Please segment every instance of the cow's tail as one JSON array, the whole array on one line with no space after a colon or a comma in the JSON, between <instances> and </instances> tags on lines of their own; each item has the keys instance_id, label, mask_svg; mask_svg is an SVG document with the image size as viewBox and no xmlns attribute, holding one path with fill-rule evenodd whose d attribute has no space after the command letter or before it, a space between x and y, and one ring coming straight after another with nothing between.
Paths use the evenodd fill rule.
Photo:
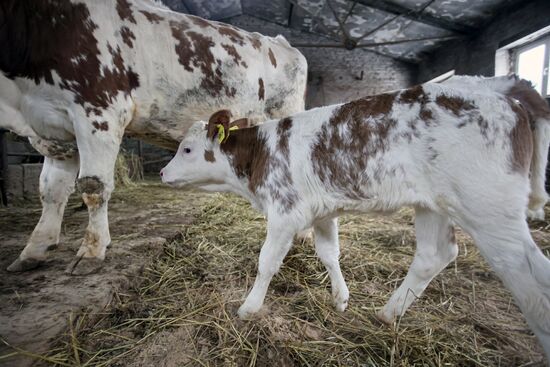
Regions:
<instances>
[{"instance_id":1,"label":"cow's tail","mask_svg":"<svg viewBox=\"0 0 550 367\"><path fill-rule=\"evenodd\" d=\"M548 195L545 189L546 170L548 159L548 153L550 142L550 108L545 100L532 86L530 82L515 77L508 77L513 80L513 84L504 94L519 101L527 111L529 115L533 129L534 149L531 164L530 179L531 191L529 199L528 216L534 219L544 219L544 206L548 200Z\"/></svg>"}]
</instances>

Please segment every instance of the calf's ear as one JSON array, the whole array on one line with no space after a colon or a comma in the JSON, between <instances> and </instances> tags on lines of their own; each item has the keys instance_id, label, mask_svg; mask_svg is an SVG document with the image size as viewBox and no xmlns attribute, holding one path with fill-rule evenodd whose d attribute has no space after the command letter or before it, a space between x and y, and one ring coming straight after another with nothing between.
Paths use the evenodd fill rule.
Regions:
<instances>
[{"instance_id":1,"label":"calf's ear","mask_svg":"<svg viewBox=\"0 0 550 367\"><path fill-rule=\"evenodd\" d=\"M229 130L230 123L232 115L229 110L220 110L211 115L207 125L207 137L212 140L214 140L218 133L218 126L221 125L223 126L225 131Z\"/></svg>"},{"instance_id":2,"label":"calf's ear","mask_svg":"<svg viewBox=\"0 0 550 367\"><path fill-rule=\"evenodd\" d=\"M242 119L235 120L230 123L230 128L236 127L240 129L246 128L250 127L250 124L248 118L240 118Z\"/></svg>"}]
</instances>

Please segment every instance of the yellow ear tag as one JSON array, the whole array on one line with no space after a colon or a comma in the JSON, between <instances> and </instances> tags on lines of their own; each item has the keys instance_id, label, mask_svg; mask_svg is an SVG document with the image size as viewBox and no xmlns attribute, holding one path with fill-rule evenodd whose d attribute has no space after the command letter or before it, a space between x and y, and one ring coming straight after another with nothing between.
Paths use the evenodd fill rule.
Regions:
<instances>
[{"instance_id":1,"label":"yellow ear tag","mask_svg":"<svg viewBox=\"0 0 550 367\"><path fill-rule=\"evenodd\" d=\"M221 144L227 140L229 136L229 132L232 131L237 130L238 128L238 126L234 126L228 129L230 130L227 131L227 135L224 127L222 124L218 124L217 126L218 130L218 140L220 144Z\"/></svg>"}]
</instances>

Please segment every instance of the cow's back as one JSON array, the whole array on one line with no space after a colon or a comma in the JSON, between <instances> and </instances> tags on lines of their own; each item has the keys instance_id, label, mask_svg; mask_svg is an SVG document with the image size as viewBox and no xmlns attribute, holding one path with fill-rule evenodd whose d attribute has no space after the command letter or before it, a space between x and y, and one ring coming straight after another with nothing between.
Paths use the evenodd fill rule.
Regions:
<instances>
[{"instance_id":1,"label":"cow's back","mask_svg":"<svg viewBox=\"0 0 550 367\"><path fill-rule=\"evenodd\" d=\"M232 26L170 11L156 4L143 1L131 6L137 25L126 19L120 26L129 29L118 32L125 60L140 76L140 85L133 94L136 102L136 110L134 119L128 128L130 133L170 148L176 146L181 137L193 122L206 119L215 111L225 108L230 109L236 117L247 117L257 122L294 113L304 109L304 96L307 79L307 65L304 57L281 36L273 38L241 30ZM131 45L123 40L131 39Z\"/></svg>"}]
</instances>

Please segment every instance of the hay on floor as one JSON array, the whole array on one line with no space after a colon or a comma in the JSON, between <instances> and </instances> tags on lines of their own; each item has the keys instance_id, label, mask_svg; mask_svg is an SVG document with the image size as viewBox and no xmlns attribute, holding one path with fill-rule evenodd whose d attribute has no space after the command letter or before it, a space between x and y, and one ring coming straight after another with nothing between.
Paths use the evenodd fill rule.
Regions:
<instances>
[{"instance_id":1,"label":"hay on floor","mask_svg":"<svg viewBox=\"0 0 550 367\"><path fill-rule=\"evenodd\" d=\"M207 200L194 224L167 244L163 255L154 261L130 291L117 293L110 308L100 315L71 315L67 334L47 357L49 362L60 365L118 366L392 366L517 366L542 360L541 350L508 292L483 261L468 237L458 232L459 258L439 275L405 315L391 327L379 323L374 316L405 276L414 251L413 210L407 209L389 217L345 216L340 219L341 265L350 290L349 309L344 313L335 312L331 306L330 283L327 273L316 256L311 242L296 243L269 288L262 316L255 321L240 321L235 312L253 283L260 247L265 235L265 219L242 200L232 195L216 194ZM543 235L546 227L538 231L537 243L547 250L550 244Z\"/></svg>"},{"instance_id":2,"label":"hay on floor","mask_svg":"<svg viewBox=\"0 0 550 367\"><path fill-rule=\"evenodd\" d=\"M116 187L127 187L135 185L135 183L144 179L144 173L142 163L140 157L135 154L121 150L117 157L115 164L115 168L114 173L115 183Z\"/></svg>"}]
</instances>

